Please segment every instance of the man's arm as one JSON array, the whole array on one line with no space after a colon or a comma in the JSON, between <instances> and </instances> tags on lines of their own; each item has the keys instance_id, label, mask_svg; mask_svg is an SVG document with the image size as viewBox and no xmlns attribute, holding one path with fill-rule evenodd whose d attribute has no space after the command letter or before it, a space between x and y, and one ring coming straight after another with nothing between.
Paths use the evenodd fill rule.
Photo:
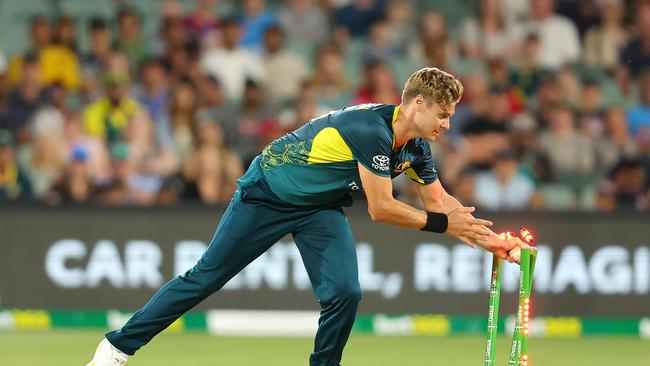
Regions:
<instances>
[{"instance_id":1,"label":"man's arm","mask_svg":"<svg viewBox=\"0 0 650 366\"><path fill-rule=\"evenodd\" d=\"M505 240L499 239L497 235L487 227L482 227L490 234L478 236L474 235L470 232L456 237L475 249L477 244L486 250L495 254L501 258L512 262L515 260L509 256L510 250L516 246L523 248L528 247L525 243L516 238ZM446 192L440 181L441 180L437 180L432 183L425 185L415 183L420 197L426 210L430 211L445 212L463 207L456 198ZM469 218L474 218L469 211L463 214Z\"/></svg>"},{"instance_id":2,"label":"man's arm","mask_svg":"<svg viewBox=\"0 0 650 366\"><path fill-rule=\"evenodd\" d=\"M368 202L368 210L372 220L408 228L421 229L427 224L427 213L395 199L392 194L392 183L390 178L380 176L365 168L362 164L358 164L360 176ZM474 208L458 207L445 212L448 217L448 225L446 233L455 237L464 236L480 237L492 235L490 231L485 227L493 224L488 221L467 216ZM431 210L435 212L443 212L439 210Z\"/></svg>"}]
</instances>

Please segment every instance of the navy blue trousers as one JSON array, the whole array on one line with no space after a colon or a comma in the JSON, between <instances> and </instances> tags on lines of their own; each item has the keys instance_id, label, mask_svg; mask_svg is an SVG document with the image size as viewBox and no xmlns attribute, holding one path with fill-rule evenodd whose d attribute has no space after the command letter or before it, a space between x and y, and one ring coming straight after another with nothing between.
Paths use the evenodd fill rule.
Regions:
<instances>
[{"instance_id":1,"label":"navy blue trousers","mask_svg":"<svg viewBox=\"0 0 650 366\"><path fill-rule=\"evenodd\" d=\"M280 201L270 190L255 160L246 174L238 181L239 187L221 220L207 250L193 268L165 284L121 329L107 333L106 338L116 347L129 355L133 354L182 315L207 297L220 289L234 276L283 237L291 232L299 250L321 309L314 350L310 357L310 366L338 366L355 318L358 305L361 297L354 240L347 220L340 206L324 207L295 207Z\"/></svg>"}]
</instances>

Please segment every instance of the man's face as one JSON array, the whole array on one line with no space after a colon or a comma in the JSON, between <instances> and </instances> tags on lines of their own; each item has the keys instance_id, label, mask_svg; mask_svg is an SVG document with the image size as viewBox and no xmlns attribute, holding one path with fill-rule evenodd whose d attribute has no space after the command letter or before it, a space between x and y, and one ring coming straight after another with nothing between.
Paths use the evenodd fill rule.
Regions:
<instances>
[{"instance_id":1,"label":"man's face","mask_svg":"<svg viewBox=\"0 0 650 366\"><path fill-rule=\"evenodd\" d=\"M95 29L90 32L91 47L94 49L106 50L110 50L111 35L107 29Z\"/></svg>"},{"instance_id":2,"label":"man's face","mask_svg":"<svg viewBox=\"0 0 650 366\"><path fill-rule=\"evenodd\" d=\"M438 103L434 102L427 103L426 99L418 94L415 100L416 106L414 119L414 123L418 131L419 136L432 142L436 140L439 135L450 128L450 119L455 111L455 104L447 109L443 109Z\"/></svg>"},{"instance_id":3,"label":"man's face","mask_svg":"<svg viewBox=\"0 0 650 366\"><path fill-rule=\"evenodd\" d=\"M554 0L533 0L531 6L532 13L535 18L539 19L543 19L547 17L552 14L555 6Z\"/></svg>"},{"instance_id":4,"label":"man's face","mask_svg":"<svg viewBox=\"0 0 650 366\"><path fill-rule=\"evenodd\" d=\"M111 102L112 102L116 104L120 102L124 96L125 92L125 88L123 86L119 85L112 85L106 88L106 94L108 98Z\"/></svg>"}]
</instances>

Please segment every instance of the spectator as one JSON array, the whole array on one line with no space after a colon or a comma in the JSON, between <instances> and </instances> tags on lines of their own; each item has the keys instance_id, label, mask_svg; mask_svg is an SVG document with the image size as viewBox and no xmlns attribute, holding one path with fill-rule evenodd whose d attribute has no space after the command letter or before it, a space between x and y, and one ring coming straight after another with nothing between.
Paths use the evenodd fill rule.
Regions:
<instances>
[{"instance_id":1,"label":"spectator","mask_svg":"<svg viewBox=\"0 0 650 366\"><path fill-rule=\"evenodd\" d=\"M265 32L263 61L266 75L273 75L269 79L266 86L269 91L269 101L275 106L280 106L285 103L296 99L302 82L308 78L310 71L304 59L292 53L284 48L285 42L285 37L284 33L280 27L276 25L268 28Z\"/></svg>"},{"instance_id":2,"label":"spectator","mask_svg":"<svg viewBox=\"0 0 650 366\"><path fill-rule=\"evenodd\" d=\"M35 59L30 57L26 57L22 66L22 70L21 82L18 88L11 91L7 98L7 109L6 114L7 126L13 134L18 145L24 144L29 141L30 137L28 125L35 111L40 107L43 102L43 96L40 73L40 69Z\"/></svg>"},{"instance_id":3,"label":"spectator","mask_svg":"<svg viewBox=\"0 0 650 366\"><path fill-rule=\"evenodd\" d=\"M479 115L483 115L487 111L488 105L488 87L486 78L481 72L473 71L466 74L463 78L464 91L461 101L456 107L456 112L452 117L451 127L447 135L455 137L460 135L469 121Z\"/></svg>"},{"instance_id":4,"label":"spectator","mask_svg":"<svg viewBox=\"0 0 650 366\"><path fill-rule=\"evenodd\" d=\"M539 84L535 94L536 98L529 99L529 108L538 122L539 127L543 129L548 128L550 117L550 115L553 111L554 106L564 102L562 88L557 73L550 72L545 72L540 75Z\"/></svg>"},{"instance_id":5,"label":"spectator","mask_svg":"<svg viewBox=\"0 0 650 366\"><path fill-rule=\"evenodd\" d=\"M585 48L584 59L587 64L613 71L617 67L619 54L628 41L629 35L623 21L624 11L624 7L623 0L599 0L599 6L602 23L587 30L585 38Z\"/></svg>"},{"instance_id":6,"label":"spectator","mask_svg":"<svg viewBox=\"0 0 650 366\"><path fill-rule=\"evenodd\" d=\"M412 41L409 47L409 58L415 62L421 64L427 64L427 49L431 48L440 43L444 43L445 47L451 47L447 41L449 37L447 25L443 17L438 13L431 11L426 11L421 17L419 22L418 37L416 40ZM449 54L453 53L453 50L448 50L444 53Z\"/></svg>"},{"instance_id":7,"label":"spectator","mask_svg":"<svg viewBox=\"0 0 650 366\"><path fill-rule=\"evenodd\" d=\"M597 79L587 77L582 83L582 88L578 104L577 119L578 127L584 131L586 135L595 138L602 136L604 128L603 117L602 89Z\"/></svg>"},{"instance_id":8,"label":"spectator","mask_svg":"<svg viewBox=\"0 0 650 366\"><path fill-rule=\"evenodd\" d=\"M241 24L243 32L240 42L241 46L256 52L261 50L266 30L278 22L275 13L267 8L266 0L242 0Z\"/></svg>"},{"instance_id":9,"label":"spectator","mask_svg":"<svg viewBox=\"0 0 650 366\"><path fill-rule=\"evenodd\" d=\"M47 203L51 205L55 205L71 203L80 203L89 202L94 199L97 190L94 184L92 173L87 163L88 156L89 152L82 146L78 146L71 152L70 163L63 171L60 177L53 185L47 196Z\"/></svg>"},{"instance_id":10,"label":"spectator","mask_svg":"<svg viewBox=\"0 0 650 366\"><path fill-rule=\"evenodd\" d=\"M352 0L350 4L345 5L337 9L334 15L334 20L336 24L344 27L352 37L356 38L366 36L372 24L381 19L385 16L386 5L384 0Z\"/></svg>"},{"instance_id":11,"label":"spectator","mask_svg":"<svg viewBox=\"0 0 650 366\"><path fill-rule=\"evenodd\" d=\"M538 138L538 144L540 151L549 158L553 170L561 182L568 183L573 183L573 178L577 179L582 176L587 176L593 173L595 168L595 153L593 142L590 138L575 127L575 119L574 112L571 107L564 103L560 103L554 107L550 113L549 130L541 133Z\"/></svg>"},{"instance_id":12,"label":"spectator","mask_svg":"<svg viewBox=\"0 0 650 366\"><path fill-rule=\"evenodd\" d=\"M183 18L183 26L188 32L190 37L195 41L201 41L208 35L219 31L220 27L220 22L216 15L215 7L217 0L196 0L195 10Z\"/></svg>"},{"instance_id":13,"label":"spectator","mask_svg":"<svg viewBox=\"0 0 650 366\"><path fill-rule=\"evenodd\" d=\"M174 172L177 167L177 161L171 149L162 149L154 144L153 124L146 113L138 112L129 119L123 142L114 143L111 148L111 156L113 163L113 179L100 192L99 197L100 201L109 204L124 204L151 205L156 203L166 177Z\"/></svg>"},{"instance_id":14,"label":"spectator","mask_svg":"<svg viewBox=\"0 0 650 366\"><path fill-rule=\"evenodd\" d=\"M646 182L646 173L641 162L637 159L623 159L617 163L610 175L610 179L603 184L599 191L597 202L597 208L601 210L610 210L615 208L645 210L649 207L648 188Z\"/></svg>"},{"instance_id":15,"label":"spectator","mask_svg":"<svg viewBox=\"0 0 650 366\"><path fill-rule=\"evenodd\" d=\"M650 69L643 72L639 77L639 104L628 111L628 120L630 133L634 135L640 134L642 130L650 130Z\"/></svg>"},{"instance_id":16,"label":"spectator","mask_svg":"<svg viewBox=\"0 0 650 366\"><path fill-rule=\"evenodd\" d=\"M6 130L0 130L0 202L24 200L30 200L32 195L31 184L27 176L17 163L15 155L15 151L13 145L13 140L10 131Z\"/></svg>"},{"instance_id":17,"label":"spectator","mask_svg":"<svg viewBox=\"0 0 650 366\"><path fill-rule=\"evenodd\" d=\"M344 66L341 52L333 44L325 44L318 49L316 57L316 65L314 73L310 81L315 88L319 104L325 105L333 109L348 104L351 100L350 90L351 86L349 81L344 72Z\"/></svg>"},{"instance_id":18,"label":"spectator","mask_svg":"<svg viewBox=\"0 0 650 366\"><path fill-rule=\"evenodd\" d=\"M66 101L68 93L63 86L53 85L45 91L47 104L36 112L31 122L31 142L29 148L25 150L27 156L23 156L27 163L23 165L30 178L33 194L36 199L43 199L50 190L51 186L59 177L60 173L68 162L68 152L66 148L64 134L64 116L67 111Z\"/></svg>"},{"instance_id":19,"label":"spectator","mask_svg":"<svg viewBox=\"0 0 650 366\"><path fill-rule=\"evenodd\" d=\"M525 105L526 100L533 97L539 85L542 74L542 70L539 61L539 52L540 44L538 35L534 33L530 33L525 39L521 48L521 54L517 64L515 66L510 75L510 81L514 89L521 96L521 100Z\"/></svg>"},{"instance_id":20,"label":"spectator","mask_svg":"<svg viewBox=\"0 0 650 366\"><path fill-rule=\"evenodd\" d=\"M642 1L637 2L636 21L636 34L632 37L621 51L619 55L619 64L618 77L622 90L627 93L629 89L630 80L634 80L650 63L650 3Z\"/></svg>"},{"instance_id":21,"label":"spectator","mask_svg":"<svg viewBox=\"0 0 650 366\"><path fill-rule=\"evenodd\" d=\"M407 54L409 42L413 39L415 39L417 34L414 26L415 22L413 16L414 13L413 6L410 1L404 0L393 0L389 2L388 10L386 14L386 27L388 28L387 33L392 50L396 51L399 57L403 57Z\"/></svg>"},{"instance_id":22,"label":"spectator","mask_svg":"<svg viewBox=\"0 0 650 366\"><path fill-rule=\"evenodd\" d=\"M111 164L113 174L110 181L98 189L97 194L97 198L100 203L110 205L123 205L128 204L131 200L130 186L129 182L133 171L133 163L129 158L129 147L127 143L123 142L119 142L111 146L110 151Z\"/></svg>"},{"instance_id":23,"label":"spectator","mask_svg":"<svg viewBox=\"0 0 650 366\"><path fill-rule=\"evenodd\" d=\"M560 15L554 14L554 8L555 0L532 0L531 16L527 25L527 33L533 32L539 35L540 41L540 48L539 59L541 67L552 69L558 69L564 65L574 63L579 60L581 49L578 31L573 23L568 19Z\"/></svg>"},{"instance_id":24,"label":"spectator","mask_svg":"<svg viewBox=\"0 0 650 366\"><path fill-rule=\"evenodd\" d=\"M117 51L124 54L127 58L129 62L130 69L136 73L141 62L152 54L150 44L143 37L141 33L141 19L134 9L128 8L123 8L118 12L117 17L118 33L113 43L113 48Z\"/></svg>"},{"instance_id":25,"label":"spectator","mask_svg":"<svg viewBox=\"0 0 650 366\"><path fill-rule=\"evenodd\" d=\"M42 84L49 85L56 83L62 83L67 89L74 90L79 88L81 82L81 78L78 58L73 49L74 45L66 44L62 44L54 42L40 50L38 54L38 59L41 72ZM75 31L73 29L66 32Z\"/></svg>"},{"instance_id":26,"label":"spectator","mask_svg":"<svg viewBox=\"0 0 650 366\"><path fill-rule=\"evenodd\" d=\"M603 0L558 0L557 9L557 13L567 17L576 27L579 33L580 39L583 40L588 29L598 25L601 21L598 2Z\"/></svg>"},{"instance_id":27,"label":"spectator","mask_svg":"<svg viewBox=\"0 0 650 366\"><path fill-rule=\"evenodd\" d=\"M197 122L208 120L215 121L220 124L225 134L226 143L230 146L237 146L242 137L239 131L238 120L239 104L230 102L226 100L223 89L219 80L211 76L202 75L198 80L197 86L198 92L198 103L196 117Z\"/></svg>"},{"instance_id":28,"label":"spectator","mask_svg":"<svg viewBox=\"0 0 650 366\"><path fill-rule=\"evenodd\" d=\"M162 145L158 144L155 138L155 126L148 113L142 110L130 116L124 136L124 141L128 143L129 147L129 157L134 163L135 173L139 173L154 176L162 182L162 178L170 175L174 173L179 165L171 145Z\"/></svg>"},{"instance_id":29,"label":"spectator","mask_svg":"<svg viewBox=\"0 0 650 366\"><path fill-rule=\"evenodd\" d=\"M103 77L103 81L105 88L105 96L93 103L87 106L84 112L84 126L87 133L92 136L97 136L101 138L111 145L123 140L125 131L129 120L132 116L141 111L141 107L138 102L127 96L127 92L129 84L129 78L126 72L113 71L106 73Z\"/></svg>"},{"instance_id":30,"label":"spectator","mask_svg":"<svg viewBox=\"0 0 650 366\"><path fill-rule=\"evenodd\" d=\"M328 19L324 11L317 5L315 0L286 0L280 7L278 11L278 21L281 27L285 30L288 44L295 44L301 46L307 46L315 44L319 44L326 40L330 31Z\"/></svg>"},{"instance_id":31,"label":"spectator","mask_svg":"<svg viewBox=\"0 0 650 366\"><path fill-rule=\"evenodd\" d=\"M236 145L233 145L233 149L240 157L246 167L267 143L271 142L272 137L278 137L276 131L279 127L275 118L275 114L266 100L264 90L257 84L250 79L246 84L244 98L239 109L236 113L236 125L238 129L239 140Z\"/></svg>"},{"instance_id":32,"label":"spectator","mask_svg":"<svg viewBox=\"0 0 650 366\"><path fill-rule=\"evenodd\" d=\"M507 146L507 136L506 132L507 124L510 114L508 91L506 87L494 85L489 90L487 105L489 106L484 113L468 121L463 130L462 133L467 141L467 162L476 167L483 169L489 167L495 154L505 146Z\"/></svg>"},{"instance_id":33,"label":"spectator","mask_svg":"<svg viewBox=\"0 0 650 366\"><path fill-rule=\"evenodd\" d=\"M168 75L167 80L170 85L175 85L180 82L185 82L188 80L195 80L200 72L199 62L198 64L200 46L199 41L191 36L191 32L184 27L182 18L179 16L170 16L162 20L162 24L160 38L160 59L164 66Z\"/></svg>"},{"instance_id":34,"label":"spectator","mask_svg":"<svg viewBox=\"0 0 650 366\"><path fill-rule=\"evenodd\" d=\"M364 64L364 81L360 88L356 92L355 98L351 104L378 103L399 105L401 101L401 96L397 87L393 72L387 64L380 62L375 62L371 61Z\"/></svg>"},{"instance_id":35,"label":"spectator","mask_svg":"<svg viewBox=\"0 0 650 366\"><path fill-rule=\"evenodd\" d=\"M233 19L228 19L222 23L223 31L223 47L207 49L203 54L200 61L201 69L219 80L224 90L227 99L233 101L240 100L243 96L244 88L246 79L252 79L259 83L265 83L266 77L261 60L259 56L239 46L241 31L239 24Z\"/></svg>"},{"instance_id":36,"label":"spectator","mask_svg":"<svg viewBox=\"0 0 650 366\"><path fill-rule=\"evenodd\" d=\"M160 59L149 59L144 61L141 70L141 88L137 94L136 100L145 108L154 123L155 134L157 145L170 147L172 143L171 130L170 122L168 112L168 105L170 100L171 94L167 77L168 73Z\"/></svg>"},{"instance_id":37,"label":"spectator","mask_svg":"<svg viewBox=\"0 0 650 366\"><path fill-rule=\"evenodd\" d=\"M199 56L198 49L195 48L196 45L190 43L185 47L167 48L167 53L163 55L162 60L166 67L170 85L174 85L178 83L187 81L189 80L195 82L198 76L201 72L201 68L199 62Z\"/></svg>"},{"instance_id":38,"label":"spectator","mask_svg":"<svg viewBox=\"0 0 650 366\"><path fill-rule=\"evenodd\" d=\"M453 195L462 205L467 206L471 206L476 204L475 194L476 190L476 181L475 172L470 169L466 169L461 171L457 179L457 181L453 189Z\"/></svg>"},{"instance_id":39,"label":"spectator","mask_svg":"<svg viewBox=\"0 0 650 366\"><path fill-rule=\"evenodd\" d=\"M43 15L36 15L31 18L29 28L30 42L31 44L27 50L21 54L11 57L7 72L7 84L10 88L15 87L21 84L21 79L23 75L23 65L27 59L33 62L38 62L38 56L41 50L49 46L52 40L50 24L48 20Z\"/></svg>"},{"instance_id":40,"label":"spectator","mask_svg":"<svg viewBox=\"0 0 650 366\"><path fill-rule=\"evenodd\" d=\"M172 130L172 137L174 149L178 161L183 162L191 150L195 143L195 136L197 136L196 121L197 108L198 108L197 94L191 84L181 83L174 88L170 99L169 108L169 113Z\"/></svg>"},{"instance_id":41,"label":"spectator","mask_svg":"<svg viewBox=\"0 0 650 366\"><path fill-rule=\"evenodd\" d=\"M185 161L182 174L186 185L184 194L186 198L199 199L203 202L212 204L228 202L236 188L236 179L244 172L239 157L226 147L223 133L217 122L207 120L198 124L198 143Z\"/></svg>"},{"instance_id":42,"label":"spectator","mask_svg":"<svg viewBox=\"0 0 650 366\"><path fill-rule=\"evenodd\" d=\"M530 177L536 183L545 180L545 174L539 174L539 168L540 160L536 148L536 132L537 124L533 117L525 113L520 113L508 121L508 134L509 142L519 159L520 165L520 171Z\"/></svg>"},{"instance_id":43,"label":"spectator","mask_svg":"<svg viewBox=\"0 0 650 366\"><path fill-rule=\"evenodd\" d=\"M629 132L625 112L622 108L614 106L605 111L603 117L604 127L603 136L598 139L596 145L596 149L598 160L599 170L604 173L610 170L616 162L624 158L634 157L637 153L637 149L634 140Z\"/></svg>"},{"instance_id":44,"label":"spectator","mask_svg":"<svg viewBox=\"0 0 650 366\"><path fill-rule=\"evenodd\" d=\"M455 69L452 65L454 64L451 61L452 56L451 52L452 48L450 40L446 38L440 38L434 43L427 44L424 51L425 60L425 64L445 70L447 70L450 72L455 72Z\"/></svg>"},{"instance_id":45,"label":"spectator","mask_svg":"<svg viewBox=\"0 0 650 366\"><path fill-rule=\"evenodd\" d=\"M556 76L559 84L560 96L563 101L569 103L572 107L577 107L581 104L582 90L583 85L582 84L578 74L569 67L565 67L557 72Z\"/></svg>"},{"instance_id":46,"label":"spectator","mask_svg":"<svg viewBox=\"0 0 650 366\"><path fill-rule=\"evenodd\" d=\"M111 54L111 34L107 24L102 18L92 18L88 26L88 35L90 46L90 51L81 57L81 74L82 80L81 91L84 97L84 102L89 102L98 99L101 95L101 90L100 81L96 78L103 73L103 67L107 64Z\"/></svg>"},{"instance_id":47,"label":"spectator","mask_svg":"<svg viewBox=\"0 0 650 366\"><path fill-rule=\"evenodd\" d=\"M15 86L21 84L22 71L24 64L33 60L37 62L39 70L40 84L47 85L54 83L62 83L68 89L75 90L80 86L80 80L79 61L73 51L62 45L52 42L53 38L49 22L43 16L35 16L32 20L30 25L32 42L32 48L22 55L17 56L12 59L9 67L8 76L8 80L9 86Z\"/></svg>"},{"instance_id":48,"label":"spectator","mask_svg":"<svg viewBox=\"0 0 650 366\"><path fill-rule=\"evenodd\" d=\"M463 22L461 26L460 46L465 57L472 59L491 59L496 57L507 58L514 54L514 47L517 40L510 36L513 33L506 30L507 24L501 12L501 6L498 0L481 0L479 4L479 9L476 17L471 17Z\"/></svg>"},{"instance_id":49,"label":"spectator","mask_svg":"<svg viewBox=\"0 0 650 366\"><path fill-rule=\"evenodd\" d=\"M162 20L161 33L161 38L160 54L171 63L175 51L180 50L186 51L188 46L190 43L195 44L197 43L191 39L183 25L182 18L172 17Z\"/></svg>"},{"instance_id":50,"label":"spectator","mask_svg":"<svg viewBox=\"0 0 650 366\"><path fill-rule=\"evenodd\" d=\"M391 42L390 31L387 20L379 20L371 25L368 38L368 41L363 52L363 60L374 60L386 62L394 59L399 56L399 49Z\"/></svg>"},{"instance_id":51,"label":"spectator","mask_svg":"<svg viewBox=\"0 0 650 366\"><path fill-rule=\"evenodd\" d=\"M106 145L102 139L96 136L90 136L85 134L83 125L82 116L78 113L74 112L67 115L64 122L64 132L65 144L68 155L74 157L78 150L84 152L84 163L93 179L93 184L97 186L103 185L110 181L111 175L110 157Z\"/></svg>"},{"instance_id":52,"label":"spectator","mask_svg":"<svg viewBox=\"0 0 650 366\"><path fill-rule=\"evenodd\" d=\"M510 81L510 74L509 70L507 66L507 60L503 58L497 57L491 59L487 61L486 65L487 65L488 78L490 79L492 84L504 87L508 86Z\"/></svg>"},{"instance_id":53,"label":"spectator","mask_svg":"<svg viewBox=\"0 0 650 366\"><path fill-rule=\"evenodd\" d=\"M58 44L67 48L71 51L76 54L79 52L76 41L76 35L75 22L74 18L70 15L62 15L58 17L54 25L54 32L53 39L54 43Z\"/></svg>"},{"instance_id":54,"label":"spectator","mask_svg":"<svg viewBox=\"0 0 650 366\"><path fill-rule=\"evenodd\" d=\"M492 169L488 172L478 173L475 179L475 197L477 205L492 210L498 210L502 209L511 210L521 210L526 208L534 192L534 187L531 181L525 176L518 172L518 164L515 153L510 150L502 150L496 156Z\"/></svg>"}]
</instances>

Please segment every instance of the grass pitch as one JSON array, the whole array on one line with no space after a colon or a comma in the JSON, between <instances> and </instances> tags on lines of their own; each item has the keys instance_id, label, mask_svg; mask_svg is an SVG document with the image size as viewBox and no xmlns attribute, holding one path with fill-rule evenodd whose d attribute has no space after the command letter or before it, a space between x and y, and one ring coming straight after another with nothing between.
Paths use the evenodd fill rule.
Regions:
<instances>
[{"instance_id":1,"label":"grass pitch","mask_svg":"<svg viewBox=\"0 0 650 366\"><path fill-rule=\"evenodd\" d=\"M162 333L128 362L128 366L186 366L291 366L306 365L314 341L310 338L219 337L200 332L179 334ZM483 338L479 336L425 337L384 337L353 334L346 348L342 364L346 366L390 366L483 365ZM616 365L637 366L648 365L650 358L650 341L629 337L592 337L576 339L531 339L529 343L531 366L609 366ZM86 365L103 333L98 331L71 331L44 332L0 332L0 364L4 366L36 366L40 365L57 366ZM507 365L506 358L509 348L509 339L501 337L497 346L497 365Z\"/></svg>"}]
</instances>

